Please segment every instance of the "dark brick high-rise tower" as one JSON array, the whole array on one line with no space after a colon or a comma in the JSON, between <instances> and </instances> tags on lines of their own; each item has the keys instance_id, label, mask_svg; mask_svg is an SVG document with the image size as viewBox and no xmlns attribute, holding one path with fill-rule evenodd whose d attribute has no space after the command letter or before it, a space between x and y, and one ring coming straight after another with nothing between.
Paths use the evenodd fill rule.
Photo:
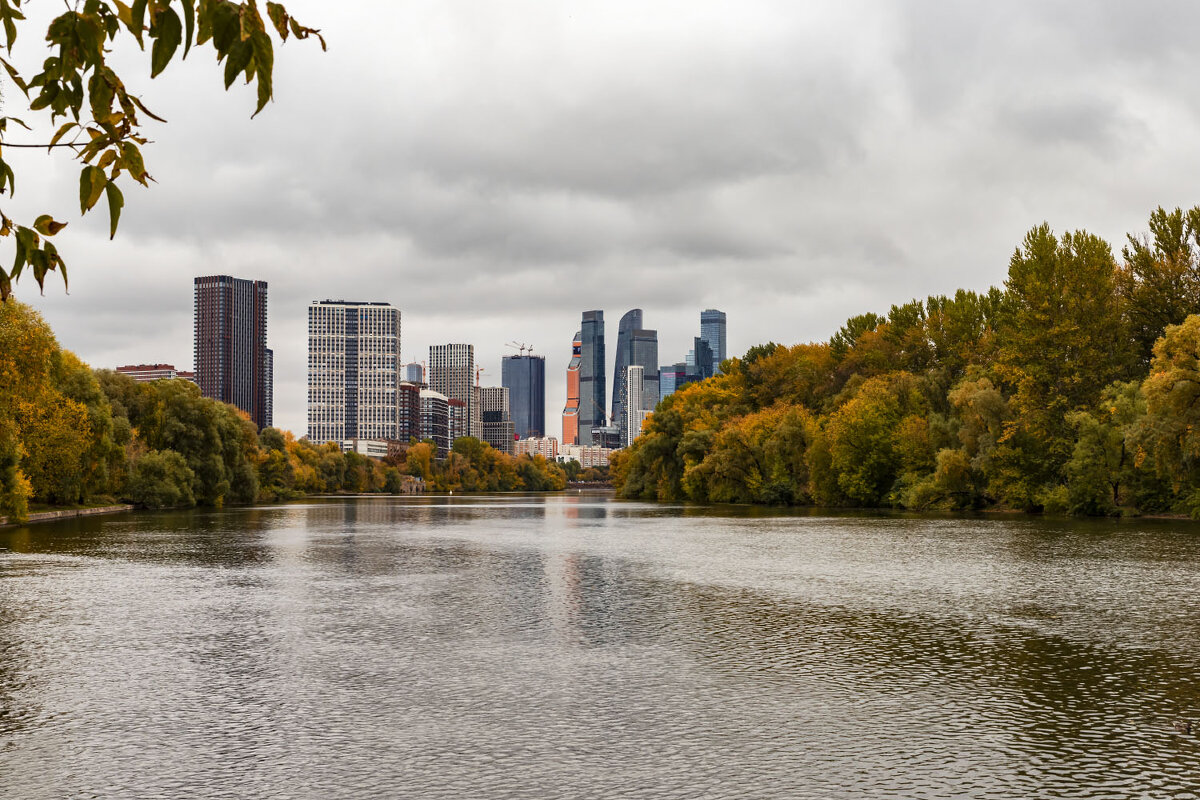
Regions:
<instances>
[{"instance_id":1,"label":"dark brick high-rise tower","mask_svg":"<svg viewBox=\"0 0 1200 800\"><path fill-rule=\"evenodd\" d=\"M203 396L229 403L246 412L260 429L272 425L273 355L267 348L267 283L222 275L197 277L194 281L195 340L194 351L196 381Z\"/></svg>"}]
</instances>

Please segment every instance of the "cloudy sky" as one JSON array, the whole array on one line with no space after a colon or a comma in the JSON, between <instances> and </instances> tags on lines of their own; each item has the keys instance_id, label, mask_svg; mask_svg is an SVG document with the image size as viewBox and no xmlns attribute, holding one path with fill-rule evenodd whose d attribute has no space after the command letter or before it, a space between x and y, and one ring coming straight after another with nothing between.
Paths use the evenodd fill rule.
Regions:
<instances>
[{"instance_id":1,"label":"cloudy sky","mask_svg":"<svg viewBox=\"0 0 1200 800\"><path fill-rule=\"evenodd\" d=\"M109 243L104 212L78 218L76 165L63 153L5 151L18 171L17 212L53 214L72 223L58 240L71 268L70 294L52 277L42 298L32 280L21 281L18 294L41 309L65 345L96 367L153 361L192 366L192 277L219 272L270 282L270 344L276 352L276 423L300 433L305 429L306 307L313 298L388 300L403 309L403 353L424 359L431 343L474 342L486 384L497 383L506 341L528 342L548 358L548 432L558 435L570 341L584 309L604 309L612 341L622 312L638 306L659 334L661 363L682 360L707 306L726 310L731 354L760 342L824 340L850 315L961 287L980 289L1003 281L1009 256L1026 230L1045 219L1057 230L1085 227L1119 246L1126 232L1142 231L1151 208L1200 204L1200 52L1194 45L1200 6L1184 2L805 2L429 0L289 0L291 13L325 33L330 49L293 41L276 51L275 102L252 122L253 89L222 90L219 68L203 49L150 82L142 53L119 54L126 81L170 124L152 126L146 157L154 188L128 187L121 232ZM46 56L31 25L14 52L19 65L37 64Z\"/></svg>"}]
</instances>

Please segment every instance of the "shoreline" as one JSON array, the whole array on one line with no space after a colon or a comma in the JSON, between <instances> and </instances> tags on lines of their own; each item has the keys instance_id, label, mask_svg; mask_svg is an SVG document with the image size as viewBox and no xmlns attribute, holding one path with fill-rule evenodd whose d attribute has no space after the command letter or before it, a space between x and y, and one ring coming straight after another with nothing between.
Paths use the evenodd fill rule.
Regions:
<instances>
[{"instance_id":1,"label":"shoreline","mask_svg":"<svg viewBox=\"0 0 1200 800\"><path fill-rule=\"evenodd\" d=\"M29 514L27 520L23 522L10 522L7 517L0 517L0 528L19 527L24 525L82 517L121 513L136 510L130 503L89 508L66 509L55 511L35 512Z\"/></svg>"}]
</instances>

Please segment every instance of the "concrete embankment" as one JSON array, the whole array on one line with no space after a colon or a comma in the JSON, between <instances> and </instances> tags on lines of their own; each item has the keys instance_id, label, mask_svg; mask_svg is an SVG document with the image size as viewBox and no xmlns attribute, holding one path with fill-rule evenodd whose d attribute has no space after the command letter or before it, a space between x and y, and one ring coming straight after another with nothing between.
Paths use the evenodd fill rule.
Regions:
<instances>
[{"instance_id":1,"label":"concrete embankment","mask_svg":"<svg viewBox=\"0 0 1200 800\"><path fill-rule=\"evenodd\" d=\"M0 517L0 526L5 526L23 524L32 524L42 522L88 516L119 513L133 510L134 506L126 504L88 508L68 509L53 511L30 513L26 523L10 523L6 517Z\"/></svg>"}]
</instances>

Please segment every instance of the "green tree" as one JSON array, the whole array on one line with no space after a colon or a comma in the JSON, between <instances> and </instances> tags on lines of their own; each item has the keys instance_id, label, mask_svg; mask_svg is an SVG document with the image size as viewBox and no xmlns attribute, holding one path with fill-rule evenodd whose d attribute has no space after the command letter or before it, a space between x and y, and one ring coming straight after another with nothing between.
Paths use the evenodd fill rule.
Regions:
<instances>
[{"instance_id":1,"label":"green tree","mask_svg":"<svg viewBox=\"0 0 1200 800\"><path fill-rule=\"evenodd\" d=\"M1187 211L1177 208L1169 213L1159 206L1151 215L1149 222L1150 234L1139 237L1128 236L1128 243L1123 250L1124 265L1118 274L1118 287L1123 297L1126 320L1138 358L1143 368L1148 367L1153 355L1153 347L1168 326L1182 323L1187 316L1200 312L1200 206Z\"/></svg>"},{"instance_id":2,"label":"green tree","mask_svg":"<svg viewBox=\"0 0 1200 800\"><path fill-rule=\"evenodd\" d=\"M143 507L153 509L193 507L196 503L192 488L196 477L181 454L171 451L150 451L135 462L125 494L128 501Z\"/></svg>"},{"instance_id":3,"label":"green tree","mask_svg":"<svg viewBox=\"0 0 1200 800\"><path fill-rule=\"evenodd\" d=\"M1063 483L1062 469L1073 450L1074 433L1066 418L1069 411L1089 409L1098 401L1101 389L1130 372L1131 361L1116 276L1116 264L1107 242L1082 231L1055 236L1046 223L1031 230L1010 261L1006 301L997 332L996 372L1010 393L1014 420L1001 439L1010 446L1003 458L1008 498L1016 504L1038 505L1038 494Z\"/></svg>"}]
</instances>

